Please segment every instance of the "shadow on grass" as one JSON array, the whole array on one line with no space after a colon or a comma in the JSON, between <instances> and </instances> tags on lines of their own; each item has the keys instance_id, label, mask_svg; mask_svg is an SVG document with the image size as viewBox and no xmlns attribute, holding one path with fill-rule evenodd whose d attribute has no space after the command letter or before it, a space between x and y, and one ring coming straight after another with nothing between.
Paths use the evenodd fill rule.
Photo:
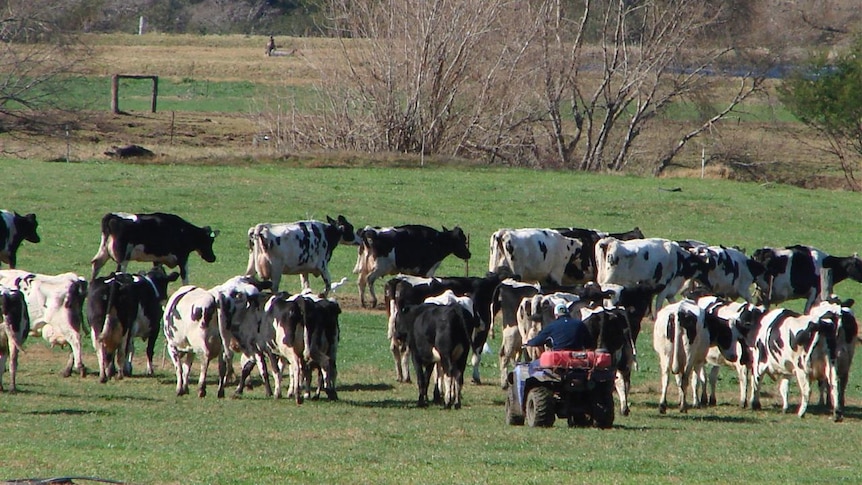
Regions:
<instances>
[{"instance_id":1,"label":"shadow on grass","mask_svg":"<svg viewBox=\"0 0 862 485\"><path fill-rule=\"evenodd\" d=\"M366 383L353 383L355 384L339 385L337 387L337 391L339 392L367 391L390 391L396 388L393 385L384 383L374 383L370 384Z\"/></svg>"},{"instance_id":2,"label":"shadow on grass","mask_svg":"<svg viewBox=\"0 0 862 485\"><path fill-rule=\"evenodd\" d=\"M43 415L47 416L60 415L70 416L89 415L99 415L106 416L114 414L104 410L66 409L53 409L55 410L33 411L23 413L27 415Z\"/></svg>"},{"instance_id":3,"label":"shadow on grass","mask_svg":"<svg viewBox=\"0 0 862 485\"><path fill-rule=\"evenodd\" d=\"M348 405L362 408L383 409L405 409L412 408L419 409L416 405L415 399L405 400L386 399L382 400L364 401L359 401L340 399L338 401Z\"/></svg>"}]
</instances>

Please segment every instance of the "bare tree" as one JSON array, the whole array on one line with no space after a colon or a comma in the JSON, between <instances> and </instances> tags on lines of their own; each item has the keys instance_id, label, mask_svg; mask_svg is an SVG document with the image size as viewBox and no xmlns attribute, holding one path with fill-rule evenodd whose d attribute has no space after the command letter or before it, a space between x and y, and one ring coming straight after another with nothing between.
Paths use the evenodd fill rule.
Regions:
<instances>
[{"instance_id":1,"label":"bare tree","mask_svg":"<svg viewBox=\"0 0 862 485\"><path fill-rule=\"evenodd\" d=\"M626 166L634 143L653 120L675 103L703 95L722 68L722 62L736 52L735 46L716 42L701 42L704 33L724 20L721 2L707 2L700 0L663 1L659 0L617 0L608 2L545 0L542 10L545 14L540 26L548 117L544 122L560 165L586 170L621 170ZM659 164L662 170L689 140L720 120L762 87L763 74L741 73L742 83L736 95L704 123L681 137L677 145L662 158ZM566 113L571 113L573 129L565 130Z\"/></svg>"},{"instance_id":2,"label":"bare tree","mask_svg":"<svg viewBox=\"0 0 862 485\"><path fill-rule=\"evenodd\" d=\"M559 0L425 1L329 0L334 36L338 41L339 58L316 61L322 73L319 89L319 108L313 116L296 115L291 136L299 149L318 148L457 155L508 164L568 168L588 171L625 169L639 136L674 103L708 97L719 73L742 51L734 44L716 35L739 0L611 0ZM706 103L711 111L679 135L678 143L658 160L659 173L690 140L718 122L762 87L762 76L744 72L738 92L716 109L716 102Z\"/></svg>"},{"instance_id":3,"label":"bare tree","mask_svg":"<svg viewBox=\"0 0 862 485\"><path fill-rule=\"evenodd\" d=\"M59 122L65 122L74 117L70 110L69 98L64 96L64 80L75 73L88 51L71 36L57 28L58 8L51 2L42 0L6 1L0 14L0 95L0 133L33 130L42 131ZM58 112L62 112L69 116L58 116Z\"/></svg>"}]
</instances>

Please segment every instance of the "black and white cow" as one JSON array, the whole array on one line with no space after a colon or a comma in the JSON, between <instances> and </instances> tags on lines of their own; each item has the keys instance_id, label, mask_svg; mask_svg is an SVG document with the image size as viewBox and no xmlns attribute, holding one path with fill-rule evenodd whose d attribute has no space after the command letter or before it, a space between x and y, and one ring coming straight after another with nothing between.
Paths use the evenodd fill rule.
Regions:
<instances>
[{"instance_id":1,"label":"black and white cow","mask_svg":"<svg viewBox=\"0 0 862 485\"><path fill-rule=\"evenodd\" d=\"M653 337L653 346L658 354L661 372L661 395L659 403L659 412L663 414L667 408L667 394L670 376L674 375L679 392L679 410L684 413L688 408L686 393L690 387L692 391L692 400L698 408L701 404L701 387L704 383L700 380L710 347L718 347L726 361L735 362L738 358L738 347L740 335L734 324L714 318L707 318L707 312L694 301L686 299L662 308L656 315Z\"/></svg>"},{"instance_id":2,"label":"black and white cow","mask_svg":"<svg viewBox=\"0 0 862 485\"><path fill-rule=\"evenodd\" d=\"M73 272L56 275L42 275L19 270L0 270L0 285L17 288L24 293L31 325L31 331L40 334L52 347L56 345L71 347L68 363L60 375L66 377L70 376L73 368L83 377L87 374L82 358L82 346L81 331L84 324L83 306L87 291L87 281Z\"/></svg>"},{"instance_id":3,"label":"black and white cow","mask_svg":"<svg viewBox=\"0 0 862 485\"><path fill-rule=\"evenodd\" d=\"M17 392L17 380L18 356L29 333L30 326L26 303L23 293L17 289L0 286L0 336L0 391L6 391L2 378L6 368L6 362L9 361L10 378L11 382L8 391L12 393Z\"/></svg>"},{"instance_id":4,"label":"black and white cow","mask_svg":"<svg viewBox=\"0 0 862 485\"><path fill-rule=\"evenodd\" d=\"M214 262L216 257L213 251L213 242L219 231L213 230L208 226L198 227L173 214L162 213L132 214L118 212L105 214L101 222L101 239L98 251L91 261L92 267L91 279L95 279L99 271L110 258L118 263L117 272L125 272L129 261L141 261L167 265L170 269L179 266L183 284L188 284L188 260L191 252L196 251L207 262Z\"/></svg>"},{"instance_id":5,"label":"black and white cow","mask_svg":"<svg viewBox=\"0 0 862 485\"><path fill-rule=\"evenodd\" d=\"M200 373L198 383L198 397L206 397L206 383L209 365L213 359L217 359L218 371L218 397L223 399L225 392L227 369L216 314L218 310L217 295L205 289L190 285L179 287L171 296L166 305L163 320L163 329L168 353L175 368L177 379L176 395L181 396L189 393L190 370L196 355L200 358Z\"/></svg>"},{"instance_id":6,"label":"black and white cow","mask_svg":"<svg viewBox=\"0 0 862 485\"><path fill-rule=\"evenodd\" d=\"M768 284L766 278L766 268L758 261L745 255L743 251L736 248L721 246L708 246L704 244L694 244L690 241L677 241L681 246L694 254L704 261L705 269L697 280L711 291L714 295L732 299L742 298L747 302L752 304L756 303L753 288L765 288Z\"/></svg>"},{"instance_id":7,"label":"black and white cow","mask_svg":"<svg viewBox=\"0 0 862 485\"><path fill-rule=\"evenodd\" d=\"M353 272L359 274L358 283L362 307L366 307L365 290L367 286L371 296L370 307L376 307L377 299L374 289L374 283L379 277L398 273L419 276L431 277L445 258L451 254L466 261L471 257L467 242L467 237L461 228L457 226L450 230L444 226L442 231L423 225L403 225L389 228L366 228L358 232L361 243L358 249L357 262Z\"/></svg>"},{"instance_id":8,"label":"black and white cow","mask_svg":"<svg viewBox=\"0 0 862 485\"><path fill-rule=\"evenodd\" d=\"M275 397L281 397L282 380L281 371L286 363L290 368L291 381L288 396L294 395L297 403L301 404L305 398L318 399L322 389L330 400L337 400L336 384L337 372L337 351L340 338L339 316L341 312L340 306L335 300L320 298L314 295L289 295L282 293L270 298L265 307L265 315L262 326L267 336L270 362L275 376L276 386ZM318 370L318 385L316 393L312 395L310 390L312 371Z\"/></svg>"},{"instance_id":9,"label":"black and white cow","mask_svg":"<svg viewBox=\"0 0 862 485\"><path fill-rule=\"evenodd\" d=\"M343 216L339 215L336 221L327 216L327 223L313 220L274 224L266 223L258 224L248 230L249 249L249 259L245 275L251 276L256 275L265 280L271 280L273 291L278 292L282 274L300 274L304 292L310 288L308 278L309 274L322 277L325 285L324 296L328 295L332 285L329 270L329 263L334 249L339 243L356 244L360 243L352 226Z\"/></svg>"},{"instance_id":10,"label":"black and white cow","mask_svg":"<svg viewBox=\"0 0 862 485\"><path fill-rule=\"evenodd\" d=\"M806 298L805 312L820 301L821 294L831 294L833 286L848 278L862 283L862 260L855 255L847 257L835 257L809 246L795 245L782 248L760 248L753 253L752 258L760 262L766 270L767 287L761 288L765 304L777 303L792 299ZM828 288L823 289L821 280L824 267L830 269L831 281L827 282Z\"/></svg>"},{"instance_id":11,"label":"black and white cow","mask_svg":"<svg viewBox=\"0 0 862 485\"><path fill-rule=\"evenodd\" d=\"M179 275L176 271L168 275L160 265L143 274L116 273L92 280L88 288L87 305L87 316L90 324L92 341L99 365L100 382L104 383L115 374L114 360L119 367L117 377L121 379L132 372L132 359L134 352L134 337L141 337L147 341L147 375L153 375L153 359L155 343L162 323L163 305L167 298L167 288L169 283L178 279Z\"/></svg>"},{"instance_id":12,"label":"black and white cow","mask_svg":"<svg viewBox=\"0 0 862 485\"><path fill-rule=\"evenodd\" d=\"M572 284L584 281L585 275L581 268L584 256L582 243L577 239L568 237L553 229L523 228L525 229L499 229L491 235L490 246L489 271L497 271L501 267L506 267L523 281L532 281L554 285Z\"/></svg>"},{"instance_id":13,"label":"black and white cow","mask_svg":"<svg viewBox=\"0 0 862 485\"><path fill-rule=\"evenodd\" d=\"M507 379L509 364L517 360L520 356L523 345L523 340L519 328L517 314L522 300L530 298L539 293L540 289L539 285L521 282L510 278L501 282L494 292L491 310L492 325L488 332L491 337L493 333L493 321L499 312L502 316L502 336L499 354L499 363L501 374L501 385L504 390L509 386Z\"/></svg>"},{"instance_id":14,"label":"black and white cow","mask_svg":"<svg viewBox=\"0 0 862 485\"><path fill-rule=\"evenodd\" d=\"M428 407L428 390L433 370L437 367L443 376L442 400L446 408L460 409L464 373L471 344L470 342L469 313L459 304L440 305L431 303L403 307L398 313L395 329L396 338L406 343L415 366L419 394L417 403L419 407Z\"/></svg>"},{"instance_id":15,"label":"black and white cow","mask_svg":"<svg viewBox=\"0 0 862 485\"><path fill-rule=\"evenodd\" d=\"M390 340L390 346L396 365L396 377L399 382L409 382L409 349L404 341L400 341L395 334L395 325L398 313L407 306L420 304L428 297L438 295L447 290L452 290L456 296L468 296L473 300L475 312L479 320L479 327L472 340L473 355L471 361L473 369L472 377L473 383L480 383L480 369L481 355L486 344L491 320L491 304L495 290L503 280L510 276L509 271L503 270L499 273L491 272L484 277L441 277L427 278L404 275L396 276L387 282L385 292L388 320L388 336Z\"/></svg>"},{"instance_id":16,"label":"black and white cow","mask_svg":"<svg viewBox=\"0 0 862 485\"><path fill-rule=\"evenodd\" d=\"M603 287L609 284L616 284L626 287L638 285L652 285L656 290L656 295L654 311L658 311L666 301L673 301L687 279L700 276L705 269L705 263L697 256L685 250L676 242L658 238L638 239L623 241L613 238L603 238L596 244L595 253L597 265L597 283Z\"/></svg>"},{"instance_id":17,"label":"black and white cow","mask_svg":"<svg viewBox=\"0 0 862 485\"><path fill-rule=\"evenodd\" d=\"M38 223L35 214L30 213L23 216L15 212L4 210L0 210L0 263L6 262L12 269L16 268L17 260L17 251L21 243L25 240L34 243L39 243L41 240L37 232Z\"/></svg>"},{"instance_id":18,"label":"black and white cow","mask_svg":"<svg viewBox=\"0 0 862 485\"><path fill-rule=\"evenodd\" d=\"M614 233L609 233L593 229L587 229L572 227L566 228L556 228L556 230L566 237L578 239L582 244L581 270L584 274L584 281L595 281L596 266L595 253L595 246L598 241L605 237L612 237L621 240L643 239L645 237L641 230L636 227L629 231Z\"/></svg>"},{"instance_id":19,"label":"black and white cow","mask_svg":"<svg viewBox=\"0 0 862 485\"><path fill-rule=\"evenodd\" d=\"M712 295L694 298L698 305L704 310L707 319L718 319L722 325L734 325L738 331L740 336L738 359L734 361L728 361L718 347L710 347L707 357L707 367L711 368L708 376L703 375L699 377L701 383L708 382L708 395L701 394L700 400L702 404L713 406L717 404L716 393L716 385L719 371L721 366L728 366L734 368L737 374L740 391L739 403L741 407L746 407L749 401L749 391L753 389L752 378L753 355L751 350L754 345L754 340L760 327L760 320L765 313L765 308L753 304L728 301Z\"/></svg>"},{"instance_id":20,"label":"black and white cow","mask_svg":"<svg viewBox=\"0 0 862 485\"><path fill-rule=\"evenodd\" d=\"M837 389L836 393L838 401L835 407L836 420L842 420L845 403L845 395L849 380L849 374L852 363L859 334L858 323L851 308L855 302L851 299L843 301L831 299L812 308L809 314L815 316L835 310L834 305L839 305L841 309L840 320L835 330L836 342L835 356L836 366ZM832 404L825 394L831 394L822 379L820 383L821 404Z\"/></svg>"},{"instance_id":21,"label":"black and white cow","mask_svg":"<svg viewBox=\"0 0 862 485\"><path fill-rule=\"evenodd\" d=\"M815 307L817 311L801 315L793 311L781 308L774 309L764 316L755 341L753 370L754 382L752 409L757 410L761 409L759 397L763 379L766 375L780 381L779 389L782 399L782 409L786 412L789 408L789 379L795 376L800 389L801 402L797 412L798 417L804 417L810 399L811 383L822 380L829 390L834 420L840 421L842 417L839 409L836 347L837 343L836 329L842 324L842 308L840 304L828 303Z\"/></svg>"},{"instance_id":22,"label":"black and white cow","mask_svg":"<svg viewBox=\"0 0 862 485\"><path fill-rule=\"evenodd\" d=\"M240 397L243 393L246 382L256 364L264 381L266 396L273 396L267 365L267 334L262 323L265 310L265 305L271 294L262 292L271 288L271 281L260 282L247 275L231 277L224 283L209 290L217 300L217 317L219 333L221 338L225 362L232 362L232 352L242 353L240 378L233 397Z\"/></svg>"}]
</instances>

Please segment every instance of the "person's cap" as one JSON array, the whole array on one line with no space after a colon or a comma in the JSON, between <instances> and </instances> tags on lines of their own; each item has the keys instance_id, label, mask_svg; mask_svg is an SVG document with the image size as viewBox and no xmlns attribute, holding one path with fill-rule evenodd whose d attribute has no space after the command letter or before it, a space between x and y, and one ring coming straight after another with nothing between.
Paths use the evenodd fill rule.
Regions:
<instances>
[{"instance_id":1,"label":"person's cap","mask_svg":"<svg viewBox=\"0 0 862 485\"><path fill-rule=\"evenodd\" d=\"M555 307L554 312L556 316L564 315L568 313L568 309L566 304L564 303L558 303Z\"/></svg>"}]
</instances>

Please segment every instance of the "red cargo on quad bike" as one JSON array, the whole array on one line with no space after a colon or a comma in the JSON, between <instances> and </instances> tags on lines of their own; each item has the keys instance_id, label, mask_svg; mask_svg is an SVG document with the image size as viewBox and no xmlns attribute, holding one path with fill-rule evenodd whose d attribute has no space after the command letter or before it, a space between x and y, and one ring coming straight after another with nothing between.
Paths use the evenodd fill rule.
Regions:
<instances>
[{"instance_id":1,"label":"red cargo on quad bike","mask_svg":"<svg viewBox=\"0 0 862 485\"><path fill-rule=\"evenodd\" d=\"M508 375L509 384L506 402L506 419L508 424L549 427L554 424L556 417L566 418L569 426L593 426L601 428L610 428L614 420L614 381L616 373L612 354L601 350L590 351L546 351L535 361L528 363L519 363Z\"/></svg>"}]
</instances>

